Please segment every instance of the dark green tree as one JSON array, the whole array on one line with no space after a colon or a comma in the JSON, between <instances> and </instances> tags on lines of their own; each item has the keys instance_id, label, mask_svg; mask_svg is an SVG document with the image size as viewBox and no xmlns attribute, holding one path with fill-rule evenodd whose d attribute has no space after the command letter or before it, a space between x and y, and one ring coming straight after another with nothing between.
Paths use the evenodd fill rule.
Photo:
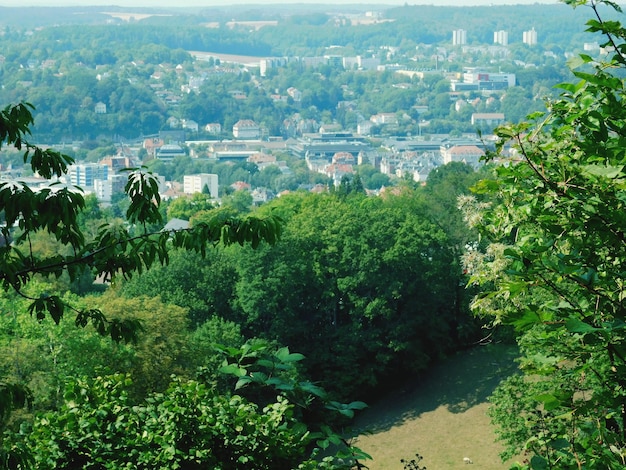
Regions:
<instances>
[{"instance_id":1,"label":"dark green tree","mask_svg":"<svg viewBox=\"0 0 626 470\"><path fill-rule=\"evenodd\" d=\"M425 368L431 361L454 348L451 331L454 313L454 290L449 287L457 282L455 264L446 236L410 198L419 196L415 192L405 197L369 198L362 194L352 194L344 199L332 194L319 195L297 194L283 197L260 208L280 215L285 221L285 230L276 250L238 250L236 266L240 274L236 297L237 306L242 312L243 332L250 335L261 335L302 351L307 358L304 364L314 380L323 380L328 388L343 396L365 393L396 377Z\"/></svg>"}]
</instances>

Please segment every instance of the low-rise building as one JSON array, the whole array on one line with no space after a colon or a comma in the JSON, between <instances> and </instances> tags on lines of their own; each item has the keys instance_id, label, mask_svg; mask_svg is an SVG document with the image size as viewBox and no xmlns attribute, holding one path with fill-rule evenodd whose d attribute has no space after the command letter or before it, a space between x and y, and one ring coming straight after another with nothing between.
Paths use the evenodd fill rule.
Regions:
<instances>
[{"instance_id":1,"label":"low-rise building","mask_svg":"<svg viewBox=\"0 0 626 470\"><path fill-rule=\"evenodd\" d=\"M472 166L472 167L477 168L481 164L480 160L485 154L485 152L477 146L473 145L454 145L456 146L446 147L442 146L441 151L444 165L451 162L462 162Z\"/></svg>"},{"instance_id":2,"label":"low-rise building","mask_svg":"<svg viewBox=\"0 0 626 470\"><path fill-rule=\"evenodd\" d=\"M186 154L183 148L176 144L166 144L161 147L157 150L155 155L157 159L167 161L171 161L175 158L180 156L184 156Z\"/></svg>"},{"instance_id":3,"label":"low-rise building","mask_svg":"<svg viewBox=\"0 0 626 470\"><path fill-rule=\"evenodd\" d=\"M210 134L215 135L220 134L222 131L221 124L219 123L209 123L205 125L205 131Z\"/></svg>"},{"instance_id":4,"label":"low-rise building","mask_svg":"<svg viewBox=\"0 0 626 470\"><path fill-rule=\"evenodd\" d=\"M504 113L473 113L471 116L471 124L479 126L487 126L494 127L504 123L505 119Z\"/></svg>"},{"instance_id":5,"label":"low-rise building","mask_svg":"<svg viewBox=\"0 0 626 470\"><path fill-rule=\"evenodd\" d=\"M240 139L256 139L260 138L261 134L260 128L258 124L252 120L239 120L233 127L233 137Z\"/></svg>"}]
</instances>

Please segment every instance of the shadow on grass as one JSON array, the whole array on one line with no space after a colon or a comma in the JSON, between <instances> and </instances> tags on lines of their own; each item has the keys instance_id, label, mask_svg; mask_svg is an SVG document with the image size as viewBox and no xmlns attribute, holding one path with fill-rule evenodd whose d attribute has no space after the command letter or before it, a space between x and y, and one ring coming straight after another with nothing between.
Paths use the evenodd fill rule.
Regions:
<instances>
[{"instance_id":1,"label":"shadow on grass","mask_svg":"<svg viewBox=\"0 0 626 470\"><path fill-rule=\"evenodd\" d=\"M486 402L498 384L504 379L517 372L517 350L514 346L496 345L486 345L463 351L434 365L427 371L414 379L408 378L403 386L374 403L369 403L370 408L357 419L355 426L359 431L375 433L385 431L408 420L418 418L421 414L435 410L442 406L452 413L462 413L475 406Z\"/></svg>"}]
</instances>

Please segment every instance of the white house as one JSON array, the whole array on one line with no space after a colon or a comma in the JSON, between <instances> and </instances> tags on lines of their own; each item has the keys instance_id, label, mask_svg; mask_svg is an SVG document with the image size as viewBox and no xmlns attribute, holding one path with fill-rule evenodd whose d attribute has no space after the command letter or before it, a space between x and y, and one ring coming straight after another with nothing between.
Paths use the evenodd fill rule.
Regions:
<instances>
[{"instance_id":1,"label":"white house","mask_svg":"<svg viewBox=\"0 0 626 470\"><path fill-rule=\"evenodd\" d=\"M240 139L257 139L261 136L260 127L252 120L239 120L233 127L233 137Z\"/></svg>"},{"instance_id":2,"label":"white house","mask_svg":"<svg viewBox=\"0 0 626 470\"><path fill-rule=\"evenodd\" d=\"M205 125L205 131L210 134L215 135L220 134L222 130L221 128L221 124L219 123L209 123Z\"/></svg>"},{"instance_id":3,"label":"white house","mask_svg":"<svg viewBox=\"0 0 626 470\"><path fill-rule=\"evenodd\" d=\"M199 126L197 122L192 120L184 120L183 119L182 124L183 129L187 129L193 132L198 132L199 128Z\"/></svg>"}]
</instances>

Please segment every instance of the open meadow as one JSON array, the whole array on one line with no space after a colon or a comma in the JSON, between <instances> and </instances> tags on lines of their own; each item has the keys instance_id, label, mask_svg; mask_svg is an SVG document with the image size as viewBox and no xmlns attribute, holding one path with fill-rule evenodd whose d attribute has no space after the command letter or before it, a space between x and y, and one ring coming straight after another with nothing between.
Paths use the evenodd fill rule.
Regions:
<instances>
[{"instance_id":1,"label":"open meadow","mask_svg":"<svg viewBox=\"0 0 626 470\"><path fill-rule=\"evenodd\" d=\"M370 404L370 408L361 414L357 422L359 429L369 429L371 434L360 435L357 445L375 459L366 463L371 470L403 469L400 459L411 460L418 453L424 457L420 464L431 470L442 470L467 469L464 457L470 458L473 463L472 469L501 470L510 467L499 458L502 447L495 439L494 429L487 414L489 396L500 380L515 372L516 368L514 348L497 345L489 345L462 352L433 367L422 377L410 382L378 402Z\"/></svg>"}]
</instances>

